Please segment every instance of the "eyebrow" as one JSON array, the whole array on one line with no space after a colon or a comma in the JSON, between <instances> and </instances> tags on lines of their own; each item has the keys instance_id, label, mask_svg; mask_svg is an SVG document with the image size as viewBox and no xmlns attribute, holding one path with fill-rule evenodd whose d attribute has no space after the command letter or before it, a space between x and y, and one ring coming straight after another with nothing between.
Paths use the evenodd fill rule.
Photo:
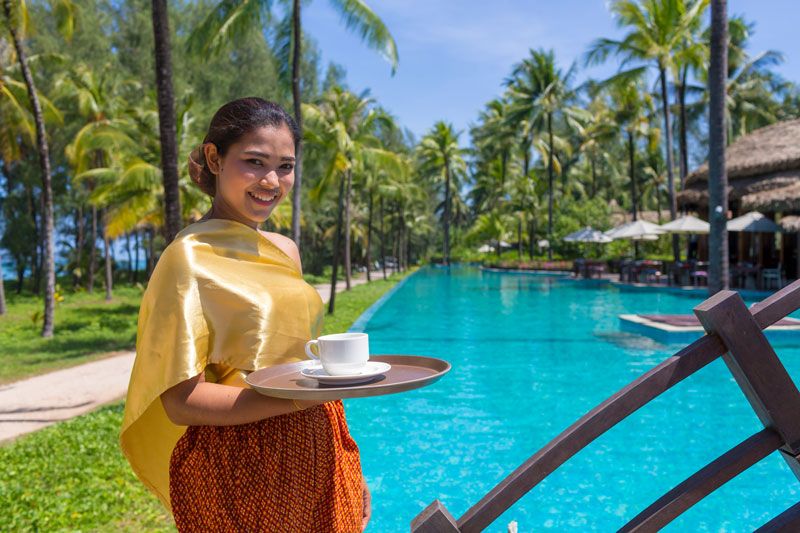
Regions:
<instances>
[{"instance_id":1,"label":"eyebrow","mask_svg":"<svg viewBox=\"0 0 800 533\"><path fill-rule=\"evenodd\" d=\"M254 150L248 150L243 152L244 154L254 155L262 157L266 159L271 159L269 154ZM289 161L294 162L296 158L289 156L284 156L280 158L283 161Z\"/></svg>"}]
</instances>

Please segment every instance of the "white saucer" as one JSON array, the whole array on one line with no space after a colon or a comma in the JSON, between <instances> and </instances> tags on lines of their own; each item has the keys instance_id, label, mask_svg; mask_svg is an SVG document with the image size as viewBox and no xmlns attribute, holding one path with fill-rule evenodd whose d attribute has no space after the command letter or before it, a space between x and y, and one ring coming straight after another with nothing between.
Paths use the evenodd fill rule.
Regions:
<instances>
[{"instance_id":1,"label":"white saucer","mask_svg":"<svg viewBox=\"0 0 800 533\"><path fill-rule=\"evenodd\" d=\"M388 363L377 361L368 361L365 365L359 372L345 375L329 375L320 364L304 368L300 370L300 374L309 378L315 379L321 383L330 384L354 384L370 380L376 376L387 372L392 366Z\"/></svg>"}]
</instances>

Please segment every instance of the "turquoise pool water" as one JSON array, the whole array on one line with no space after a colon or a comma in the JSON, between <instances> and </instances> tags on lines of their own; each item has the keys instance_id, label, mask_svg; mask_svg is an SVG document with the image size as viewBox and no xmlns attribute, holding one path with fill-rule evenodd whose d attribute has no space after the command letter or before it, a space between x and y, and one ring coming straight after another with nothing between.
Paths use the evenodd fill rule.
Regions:
<instances>
[{"instance_id":1,"label":"turquoise pool water","mask_svg":"<svg viewBox=\"0 0 800 533\"><path fill-rule=\"evenodd\" d=\"M509 473L581 415L677 350L640 336L621 333L617 316L621 313L687 313L704 298L664 292L624 290L607 285L550 276L484 272L472 267L425 268L407 279L362 325L370 335L371 353L424 354L449 360L454 368L443 378L429 387L394 395L345 401L348 423L361 451L362 467L374 500L369 532L408 532L412 518L437 497L457 518ZM718 359L609 431L521 499L486 530L505 533L509 522L516 519L520 533L545 529L615 531L671 487L762 427L722 361ZM800 499L800 484L776 452L705 499L669 526L668 531L752 531ZM800 345L775 345L776 351L796 381L800 378Z\"/></svg>"}]
</instances>

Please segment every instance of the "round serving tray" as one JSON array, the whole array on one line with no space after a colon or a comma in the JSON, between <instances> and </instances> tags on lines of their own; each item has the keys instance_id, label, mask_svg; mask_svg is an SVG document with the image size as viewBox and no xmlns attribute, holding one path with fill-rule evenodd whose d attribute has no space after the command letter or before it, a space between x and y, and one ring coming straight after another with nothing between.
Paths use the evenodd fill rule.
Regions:
<instances>
[{"instance_id":1,"label":"round serving tray","mask_svg":"<svg viewBox=\"0 0 800 533\"><path fill-rule=\"evenodd\" d=\"M383 395L401 392L422 387L435 382L451 369L451 365L446 361L432 357L413 355L370 355L369 360L387 362L392 366L388 371L368 382L350 385L333 385L323 384L314 379L302 376L299 371L307 366L319 364L312 360L289 363L261 369L250 373L246 378L246 382L253 388L264 395L287 399L332 400Z\"/></svg>"}]
</instances>

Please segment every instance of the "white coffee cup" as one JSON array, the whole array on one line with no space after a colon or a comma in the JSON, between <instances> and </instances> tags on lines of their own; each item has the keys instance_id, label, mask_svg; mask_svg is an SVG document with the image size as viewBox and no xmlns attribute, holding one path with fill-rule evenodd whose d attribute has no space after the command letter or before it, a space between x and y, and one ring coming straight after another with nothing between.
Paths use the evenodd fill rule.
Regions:
<instances>
[{"instance_id":1,"label":"white coffee cup","mask_svg":"<svg viewBox=\"0 0 800 533\"><path fill-rule=\"evenodd\" d=\"M369 358L368 334L353 332L324 335L317 339L308 341L305 346L305 352L311 359L320 361L323 368L329 375L344 375L357 373L365 366ZM316 344L319 354L314 354L311 348Z\"/></svg>"}]
</instances>

